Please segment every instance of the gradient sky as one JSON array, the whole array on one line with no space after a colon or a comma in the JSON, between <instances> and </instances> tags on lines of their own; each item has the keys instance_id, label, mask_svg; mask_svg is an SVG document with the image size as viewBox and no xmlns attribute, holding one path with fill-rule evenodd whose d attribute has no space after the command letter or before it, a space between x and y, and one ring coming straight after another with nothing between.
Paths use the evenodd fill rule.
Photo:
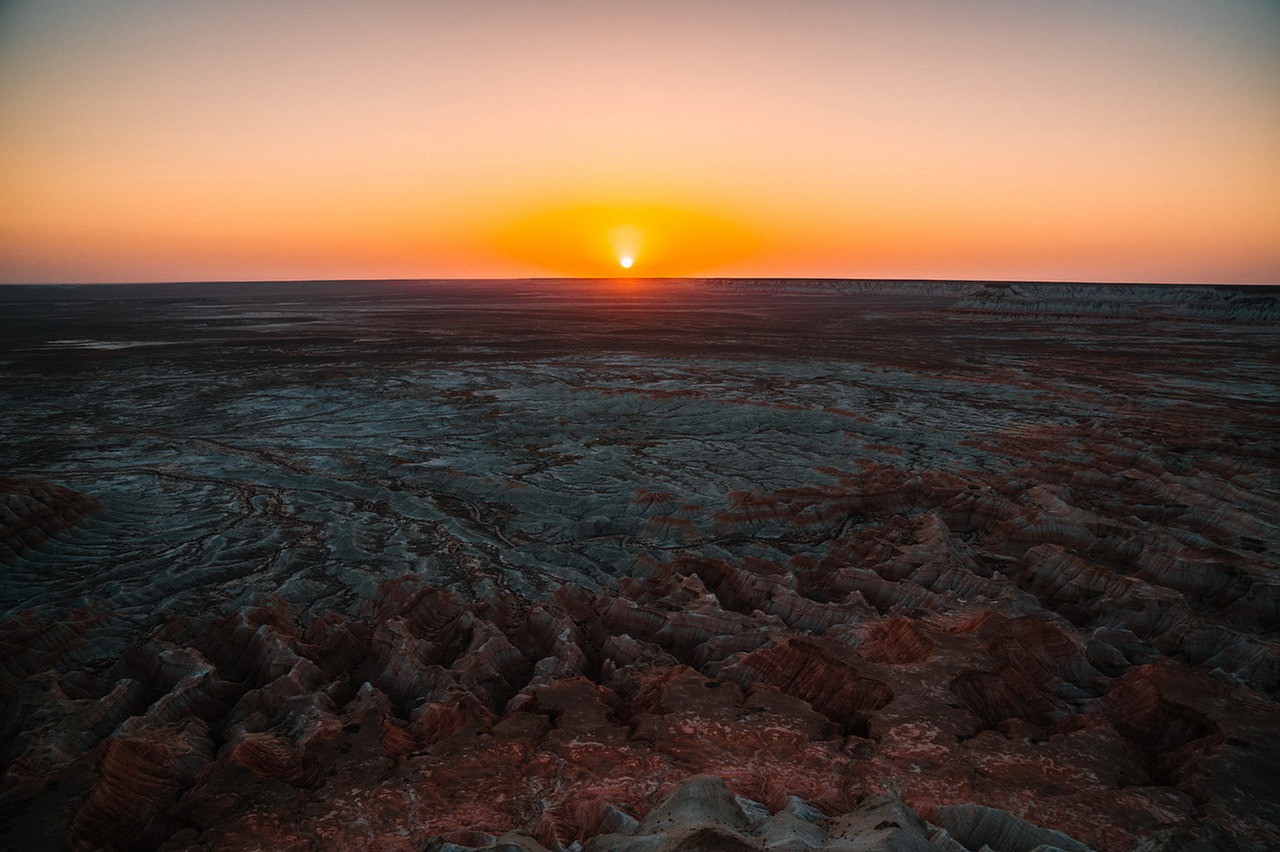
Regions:
<instances>
[{"instance_id":1,"label":"gradient sky","mask_svg":"<svg viewBox=\"0 0 1280 852\"><path fill-rule=\"evenodd\" d=\"M1280 282L1280 3L1257 0L1043 0L724 2L629 0L318 2L226 0L12 0L0 3L0 282L612 275L622 254L635 257L631 274L1242 282Z\"/></svg>"}]
</instances>

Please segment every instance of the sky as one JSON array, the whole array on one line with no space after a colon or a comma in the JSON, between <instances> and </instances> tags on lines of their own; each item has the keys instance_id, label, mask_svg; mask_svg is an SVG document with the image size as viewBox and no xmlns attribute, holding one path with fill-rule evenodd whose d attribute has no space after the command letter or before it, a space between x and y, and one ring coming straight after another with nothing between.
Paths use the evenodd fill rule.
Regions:
<instances>
[{"instance_id":1,"label":"sky","mask_svg":"<svg viewBox=\"0 0 1280 852\"><path fill-rule=\"evenodd\" d=\"M571 276L731 276L1280 283L1280 4L1272 0L883 0L627 0L329 2L325 0L0 0L0 283Z\"/></svg>"}]
</instances>

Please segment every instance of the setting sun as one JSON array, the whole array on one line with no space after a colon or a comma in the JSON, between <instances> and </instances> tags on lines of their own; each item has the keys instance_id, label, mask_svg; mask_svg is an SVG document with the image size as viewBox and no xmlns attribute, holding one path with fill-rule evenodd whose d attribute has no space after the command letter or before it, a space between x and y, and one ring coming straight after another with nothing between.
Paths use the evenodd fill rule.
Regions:
<instances>
[{"instance_id":1,"label":"setting sun","mask_svg":"<svg viewBox=\"0 0 1280 852\"><path fill-rule=\"evenodd\" d=\"M620 267L630 270L643 252L645 274L657 277L695 275L714 270L751 254L759 243L754 233L719 215L671 206L654 204L586 204L554 208L521 217L501 230L494 242L496 252L516 262L555 273L592 277L608 277Z\"/></svg>"}]
</instances>

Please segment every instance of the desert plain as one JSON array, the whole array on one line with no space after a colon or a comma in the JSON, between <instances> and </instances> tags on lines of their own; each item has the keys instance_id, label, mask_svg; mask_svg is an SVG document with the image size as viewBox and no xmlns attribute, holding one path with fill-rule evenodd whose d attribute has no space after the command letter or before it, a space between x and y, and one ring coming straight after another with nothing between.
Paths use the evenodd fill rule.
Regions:
<instances>
[{"instance_id":1,"label":"desert plain","mask_svg":"<svg viewBox=\"0 0 1280 852\"><path fill-rule=\"evenodd\" d=\"M621 279L4 288L0 311L0 844L9 849L935 849L1264 850L1280 845L1280 288L941 282Z\"/></svg>"}]
</instances>

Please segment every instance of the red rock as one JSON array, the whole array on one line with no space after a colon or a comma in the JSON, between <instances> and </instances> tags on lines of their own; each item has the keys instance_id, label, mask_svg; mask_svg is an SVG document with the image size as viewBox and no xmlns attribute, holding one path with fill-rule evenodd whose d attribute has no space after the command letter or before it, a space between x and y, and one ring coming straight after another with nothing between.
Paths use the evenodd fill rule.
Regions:
<instances>
[{"instance_id":1,"label":"red rock","mask_svg":"<svg viewBox=\"0 0 1280 852\"><path fill-rule=\"evenodd\" d=\"M97 780L88 798L76 814L71 830L74 844L79 848L150 845L167 836L163 819L182 791L211 760L212 750L207 729L202 722L195 720L180 726L171 726L111 737L106 743Z\"/></svg>"},{"instance_id":2,"label":"red rock","mask_svg":"<svg viewBox=\"0 0 1280 852\"><path fill-rule=\"evenodd\" d=\"M915 620L898 617L871 624L859 631L861 641L858 646L859 655L872 662L894 664L909 664L923 662L931 656L935 646L925 633L918 628Z\"/></svg>"},{"instance_id":3,"label":"red rock","mask_svg":"<svg viewBox=\"0 0 1280 852\"><path fill-rule=\"evenodd\" d=\"M859 674L856 658L847 646L823 640L794 638L777 647L759 651L744 656L731 668L723 670L723 677L737 677L744 687L759 681L775 686L785 693L801 698L848 731L864 725L871 714L888 703L893 693L887 684Z\"/></svg>"}]
</instances>

